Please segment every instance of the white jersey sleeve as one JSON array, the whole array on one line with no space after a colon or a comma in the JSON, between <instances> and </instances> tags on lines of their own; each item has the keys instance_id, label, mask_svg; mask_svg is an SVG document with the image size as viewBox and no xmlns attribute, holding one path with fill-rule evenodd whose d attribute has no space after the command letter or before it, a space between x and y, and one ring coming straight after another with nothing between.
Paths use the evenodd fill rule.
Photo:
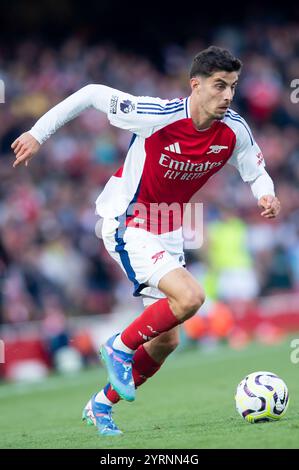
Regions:
<instances>
[{"instance_id":1,"label":"white jersey sleeve","mask_svg":"<svg viewBox=\"0 0 299 470\"><path fill-rule=\"evenodd\" d=\"M84 87L67 98L51 109L39 119L29 132L41 144L47 140L58 129L69 121L76 117L87 108L92 107L106 113L108 118L112 125L125 129L146 137L152 134L157 128L162 127L175 120L186 117L186 99L163 100L159 98L143 97L137 97L103 85L99 85L91 84Z\"/></svg>"},{"instance_id":2,"label":"white jersey sleeve","mask_svg":"<svg viewBox=\"0 0 299 470\"><path fill-rule=\"evenodd\" d=\"M128 130L144 137L148 137L156 130L167 125L175 120L187 117L187 108L186 99L177 99L169 100L144 96L137 97L120 91L111 89L111 94L109 102L108 118L111 124L124 129Z\"/></svg>"},{"instance_id":3,"label":"white jersey sleeve","mask_svg":"<svg viewBox=\"0 0 299 470\"><path fill-rule=\"evenodd\" d=\"M251 188L252 192L255 198L258 199L265 195L271 195L275 196L274 186L273 181L266 171L267 170L263 169L264 173L256 178L254 181L249 181Z\"/></svg>"},{"instance_id":4,"label":"white jersey sleeve","mask_svg":"<svg viewBox=\"0 0 299 470\"><path fill-rule=\"evenodd\" d=\"M235 115L230 115L226 123L232 128L236 136L236 142L234 150L228 162L230 164L237 168L242 178L246 183L254 180L264 173L265 162L260 148L253 137L250 129L246 121L238 115Z\"/></svg>"},{"instance_id":5,"label":"white jersey sleeve","mask_svg":"<svg viewBox=\"0 0 299 470\"><path fill-rule=\"evenodd\" d=\"M92 107L104 112L108 112L108 105L110 93L108 87L101 85L87 85L68 97L52 108L39 119L29 132L41 144L45 142L53 133L65 124L76 117L87 108Z\"/></svg>"}]
</instances>

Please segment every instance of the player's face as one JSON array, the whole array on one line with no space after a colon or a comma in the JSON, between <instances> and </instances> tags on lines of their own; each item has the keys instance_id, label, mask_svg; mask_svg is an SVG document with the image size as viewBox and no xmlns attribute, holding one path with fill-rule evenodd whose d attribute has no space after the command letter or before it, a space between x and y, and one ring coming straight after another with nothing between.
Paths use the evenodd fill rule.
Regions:
<instances>
[{"instance_id":1,"label":"player's face","mask_svg":"<svg viewBox=\"0 0 299 470\"><path fill-rule=\"evenodd\" d=\"M191 80L191 84L198 108L205 112L208 117L212 119L222 119L227 109L230 105L232 101L238 79L238 72L229 72L221 71L213 73L210 77L196 77Z\"/></svg>"}]
</instances>

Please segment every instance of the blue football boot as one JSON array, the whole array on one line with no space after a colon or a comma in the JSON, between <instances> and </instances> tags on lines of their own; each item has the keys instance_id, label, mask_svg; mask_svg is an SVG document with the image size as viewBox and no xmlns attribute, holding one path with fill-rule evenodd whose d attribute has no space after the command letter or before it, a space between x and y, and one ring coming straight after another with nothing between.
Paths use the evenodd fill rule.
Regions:
<instances>
[{"instance_id":1,"label":"blue football boot","mask_svg":"<svg viewBox=\"0 0 299 470\"><path fill-rule=\"evenodd\" d=\"M82 420L86 421L87 425L95 425L97 428L100 435L114 436L115 435L123 435L122 431L117 427L112 418L112 407L95 401L96 394L94 394L87 404L83 410L82 416Z\"/></svg>"},{"instance_id":2,"label":"blue football boot","mask_svg":"<svg viewBox=\"0 0 299 470\"><path fill-rule=\"evenodd\" d=\"M135 386L132 373L133 354L129 354L119 350L117 350L113 347L113 343L118 333L112 337L101 347L100 352L102 359L106 366L108 373L108 377L109 381L121 398L128 401L133 401L135 398Z\"/></svg>"}]
</instances>

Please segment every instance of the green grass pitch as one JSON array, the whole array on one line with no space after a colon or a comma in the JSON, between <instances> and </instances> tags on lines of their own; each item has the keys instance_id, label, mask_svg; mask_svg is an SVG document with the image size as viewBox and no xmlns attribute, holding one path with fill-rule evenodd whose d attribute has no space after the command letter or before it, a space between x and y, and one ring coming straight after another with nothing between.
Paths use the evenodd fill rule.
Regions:
<instances>
[{"instance_id":1,"label":"green grass pitch","mask_svg":"<svg viewBox=\"0 0 299 470\"><path fill-rule=\"evenodd\" d=\"M125 435L113 437L100 437L93 426L88 428L81 420L82 409L92 393L105 384L106 373L102 367L90 369L74 376L54 376L37 385L17 385L5 384L0 387L0 449L16 448L55 449L61 448L84 449L182 449L299 448L299 423L298 419L299 401L299 364L293 364L290 359L291 349L290 344L292 337L282 343L272 346L265 346L255 343L240 351L234 351L223 345L216 351L209 352L199 349L175 352L168 360L159 373L137 391L137 400L132 403L120 402L115 408L114 419ZM251 425L242 420L235 410L234 395L237 384L246 374L257 370L269 370L279 375L288 385L290 396L289 408L284 418L278 422Z\"/></svg>"}]
</instances>

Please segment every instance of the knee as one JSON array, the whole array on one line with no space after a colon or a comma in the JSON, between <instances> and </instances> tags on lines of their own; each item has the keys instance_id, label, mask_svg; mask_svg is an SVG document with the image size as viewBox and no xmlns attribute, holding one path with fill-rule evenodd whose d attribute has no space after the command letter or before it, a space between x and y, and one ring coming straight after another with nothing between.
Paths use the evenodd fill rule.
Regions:
<instances>
[{"instance_id":1,"label":"knee","mask_svg":"<svg viewBox=\"0 0 299 470\"><path fill-rule=\"evenodd\" d=\"M176 311L181 322L183 322L194 315L199 309L205 301L205 294L203 290L200 285L195 285L197 286L188 287L184 290L184 294L181 297L177 302Z\"/></svg>"}]
</instances>

